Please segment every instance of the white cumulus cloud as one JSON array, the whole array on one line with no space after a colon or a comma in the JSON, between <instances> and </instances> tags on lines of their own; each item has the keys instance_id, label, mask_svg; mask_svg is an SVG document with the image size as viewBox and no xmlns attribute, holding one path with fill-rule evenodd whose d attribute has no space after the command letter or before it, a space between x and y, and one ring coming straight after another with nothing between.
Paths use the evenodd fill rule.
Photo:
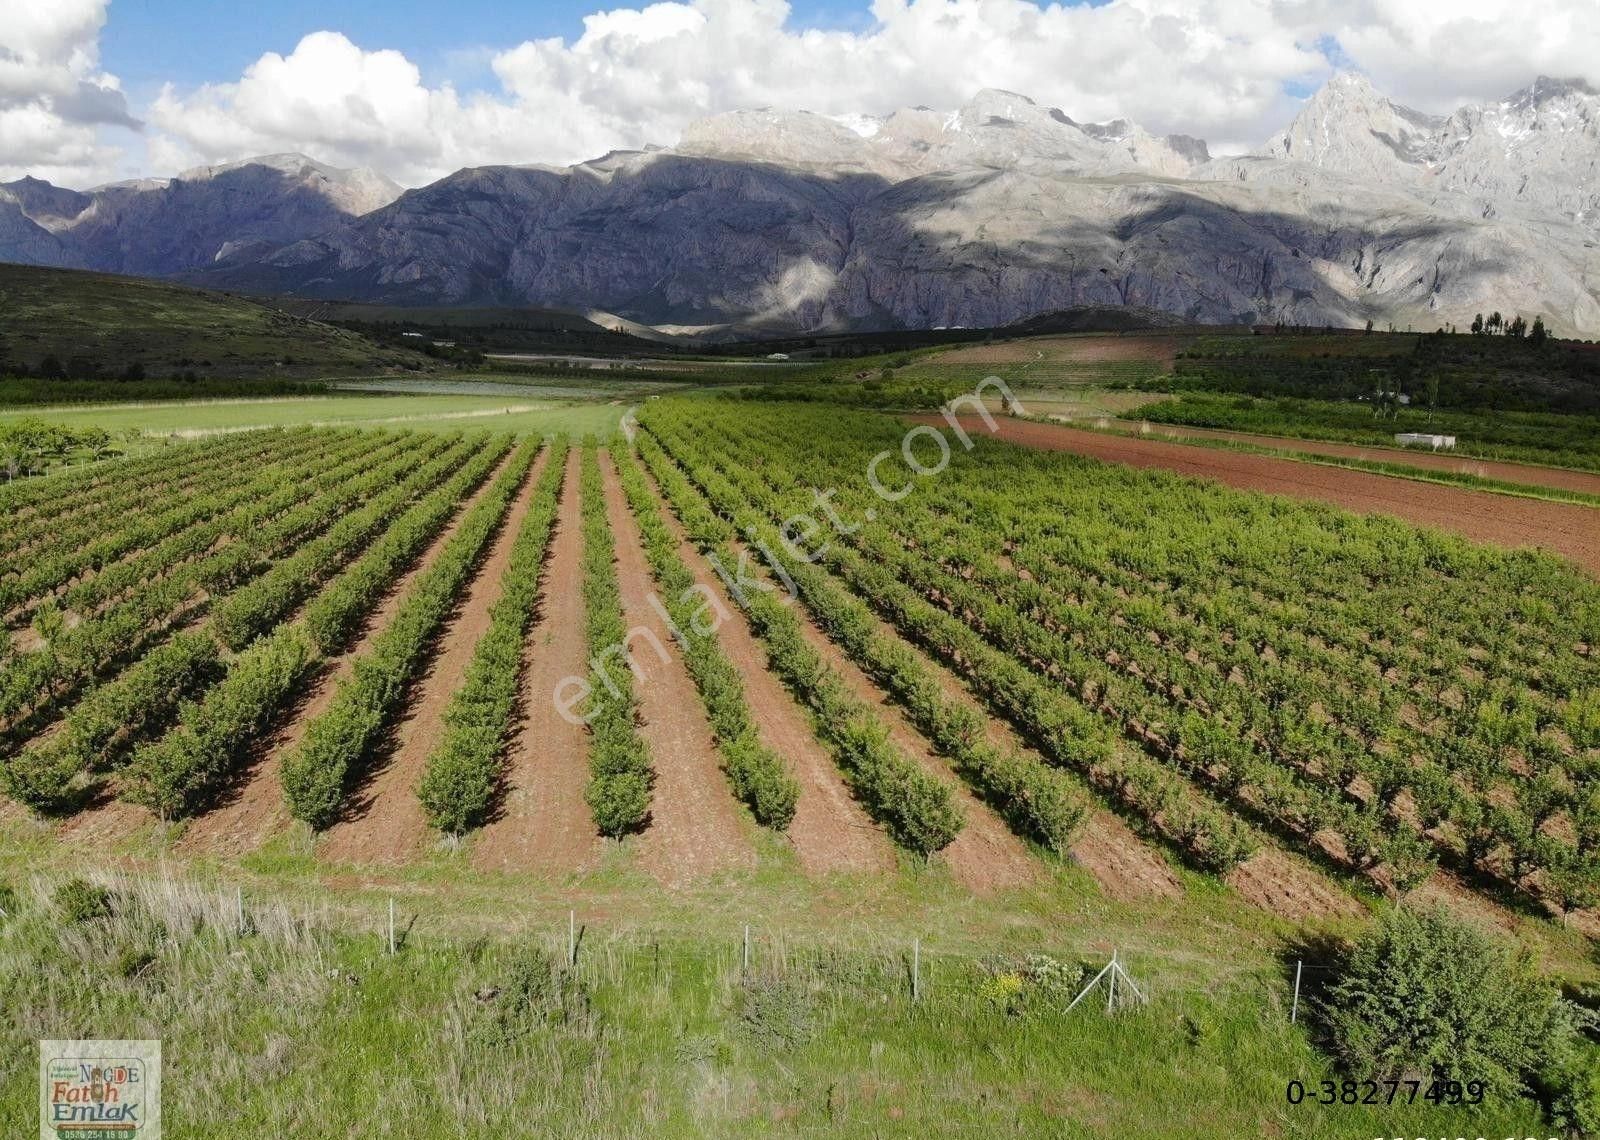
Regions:
<instances>
[{"instance_id":1,"label":"white cumulus cloud","mask_svg":"<svg viewBox=\"0 0 1600 1140\"><path fill-rule=\"evenodd\" d=\"M1251 148L1288 121L1297 106L1285 85L1318 83L1340 64L1366 69L1380 88L1425 110L1445 111L1464 101L1498 98L1543 73L1600 80L1600 5L1591 0L1115 0L1099 6L1008 0L873 0L869 22L852 31L798 28L785 0L688 0L595 12L575 39L530 39L491 56L492 90L465 92L446 82L429 83L414 63L395 51L369 51L336 32L314 31L285 54L266 52L234 82L189 87L169 83L144 113L153 129L142 161L168 174L179 166L295 149L337 163L371 165L410 185L465 166L495 163L571 163L617 148L674 143L686 122L711 113L763 106L849 116L919 105L953 109L985 86L1015 90L1082 120L1130 117L1154 131L1199 134L1221 150ZM7 0L0 43L31 43L28 56L0 48L0 169L44 161L44 146L67 144L62 107L78 106L77 132L94 122L92 91L115 96L115 80L95 74L94 48L105 0ZM31 14L21 38L3 28L17 4Z\"/></svg>"},{"instance_id":2,"label":"white cumulus cloud","mask_svg":"<svg viewBox=\"0 0 1600 1140\"><path fill-rule=\"evenodd\" d=\"M99 140L101 126L136 127L116 79L100 71L98 41L109 0L6 0L0 7L0 180L27 174L70 181L92 180L115 169L117 150Z\"/></svg>"}]
</instances>

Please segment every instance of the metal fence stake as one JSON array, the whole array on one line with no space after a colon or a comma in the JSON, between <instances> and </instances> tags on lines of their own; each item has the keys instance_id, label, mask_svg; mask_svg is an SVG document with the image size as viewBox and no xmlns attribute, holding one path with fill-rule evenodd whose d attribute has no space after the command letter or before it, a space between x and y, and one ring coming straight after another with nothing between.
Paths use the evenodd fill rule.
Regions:
<instances>
[{"instance_id":1,"label":"metal fence stake","mask_svg":"<svg viewBox=\"0 0 1600 1140\"><path fill-rule=\"evenodd\" d=\"M1297 1020L1298 1006L1300 994L1303 965L1303 960L1297 960L1291 1011L1291 1024L1295 1024Z\"/></svg>"}]
</instances>

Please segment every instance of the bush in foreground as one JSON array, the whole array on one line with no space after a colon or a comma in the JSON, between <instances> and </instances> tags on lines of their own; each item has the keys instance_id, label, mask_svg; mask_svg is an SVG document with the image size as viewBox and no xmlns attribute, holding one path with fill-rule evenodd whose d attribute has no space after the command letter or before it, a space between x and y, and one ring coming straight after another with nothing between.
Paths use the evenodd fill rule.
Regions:
<instances>
[{"instance_id":1,"label":"bush in foreground","mask_svg":"<svg viewBox=\"0 0 1600 1140\"><path fill-rule=\"evenodd\" d=\"M1577 1028L1585 1014L1538 975L1529 956L1441 910L1397 909L1389 913L1349 950L1323 1005L1335 1052L1348 1071L1361 1078L1484 1082L1497 1096L1531 1092L1545 1100L1560 1123L1586 1131L1600 1125L1600 1099L1591 1076L1596 1056Z\"/></svg>"}]
</instances>

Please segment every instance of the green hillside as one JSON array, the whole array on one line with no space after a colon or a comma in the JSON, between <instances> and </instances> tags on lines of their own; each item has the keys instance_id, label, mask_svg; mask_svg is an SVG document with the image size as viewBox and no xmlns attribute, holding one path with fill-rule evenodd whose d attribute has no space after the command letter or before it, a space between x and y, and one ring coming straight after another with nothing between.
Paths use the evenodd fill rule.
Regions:
<instances>
[{"instance_id":1,"label":"green hillside","mask_svg":"<svg viewBox=\"0 0 1600 1140\"><path fill-rule=\"evenodd\" d=\"M58 375L53 363L74 380L116 379L135 366L151 379L191 373L203 378L299 378L429 367L423 356L403 350L382 347L351 331L292 315L242 297L130 277L0 263L0 375Z\"/></svg>"}]
</instances>

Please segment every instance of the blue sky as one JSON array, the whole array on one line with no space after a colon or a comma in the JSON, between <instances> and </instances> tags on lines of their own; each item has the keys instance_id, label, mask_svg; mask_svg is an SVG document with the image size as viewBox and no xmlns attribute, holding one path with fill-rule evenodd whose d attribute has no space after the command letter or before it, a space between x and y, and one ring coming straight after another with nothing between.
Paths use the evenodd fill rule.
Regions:
<instances>
[{"instance_id":1,"label":"blue sky","mask_svg":"<svg viewBox=\"0 0 1600 1140\"><path fill-rule=\"evenodd\" d=\"M330 4L324 0L279 0L246 6L205 0L118 0L111 4L101 42L102 64L130 89L170 81L182 86L233 80L265 51L290 52L303 35L318 30L340 31L369 50L398 49L423 68L429 79L455 78L451 73L468 70L458 57L476 55L478 49L499 49L527 39L580 34L582 17L597 7L591 0L562 0L533 4L508 4L485 0L453 0L449 3L406 3L374 1Z\"/></svg>"},{"instance_id":2,"label":"blue sky","mask_svg":"<svg viewBox=\"0 0 1600 1140\"><path fill-rule=\"evenodd\" d=\"M584 15L618 7L643 7L637 0L548 0L538 3L509 3L492 0L452 0L448 3L371 0L331 3L326 0L267 0L246 5L208 0L118 0L110 5L101 41L101 63L132 95L154 90L169 81L181 87L233 80L267 50L288 54L305 34L321 30L339 31L367 50L398 49L422 69L426 82L451 82L464 91L494 84L487 64L493 53L529 39L556 37L571 40L581 34ZM791 0L791 26L860 29L872 23L867 0Z\"/></svg>"}]
</instances>

